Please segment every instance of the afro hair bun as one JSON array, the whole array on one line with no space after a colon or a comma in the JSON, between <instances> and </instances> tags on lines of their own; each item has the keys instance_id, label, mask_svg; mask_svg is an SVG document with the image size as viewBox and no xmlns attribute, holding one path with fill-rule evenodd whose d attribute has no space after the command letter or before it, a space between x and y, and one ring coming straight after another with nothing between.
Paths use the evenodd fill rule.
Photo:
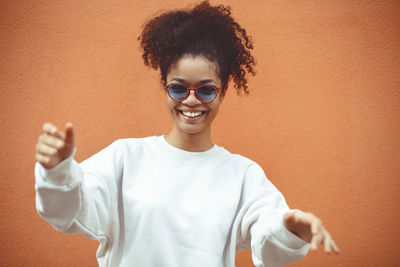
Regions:
<instances>
[{"instance_id":1,"label":"afro hair bun","mask_svg":"<svg viewBox=\"0 0 400 267\"><path fill-rule=\"evenodd\" d=\"M198 55L204 56L208 59L217 63L219 74L223 83L223 88L225 93L229 79L233 79L235 87L239 93L242 89L246 95L248 92L246 73L256 74L254 70L255 60L249 51L254 48L250 38L245 31L231 16L230 7L221 5L215 6L211 6L208 1L204 1L189 10L176 10L163 13L153 18L144 25L142 33L139 38L141 47L144 50L142 55L145 65L149 66L155 69L160 68L162 81L165 83L170 66L185 54Z\"/></svg>"}]
</instances>

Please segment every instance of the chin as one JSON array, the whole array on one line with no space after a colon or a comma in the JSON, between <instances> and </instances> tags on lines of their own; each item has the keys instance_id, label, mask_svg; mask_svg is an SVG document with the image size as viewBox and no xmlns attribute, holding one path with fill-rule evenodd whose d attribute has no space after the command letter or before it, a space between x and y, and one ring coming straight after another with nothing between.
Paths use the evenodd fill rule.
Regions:
<instances>
[{"instance_id":1,"label":"chin","mask_svg":"<svg viewBox=\"0 0 400 267\"><path fill-rule=\"evenodd\" d=\"M179 127L180 131L183 133L190 135L195 135L200 134L205 130L199 127L194 127L186 126L182 126L184 127Z\"/></svg>"}]
</instances>

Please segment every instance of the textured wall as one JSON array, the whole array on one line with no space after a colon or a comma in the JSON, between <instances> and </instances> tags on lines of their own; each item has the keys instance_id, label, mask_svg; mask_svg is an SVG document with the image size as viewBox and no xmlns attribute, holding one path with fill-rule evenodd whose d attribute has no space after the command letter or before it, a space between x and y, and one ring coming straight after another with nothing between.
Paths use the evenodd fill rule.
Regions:
<instances>
[{"instance_id":1,"label":"textured wall","mask_svg":"<svg viewBox=\"0 0 400 267\"><path fill-rule=\"evenodd\" d=\"M258 162L275 185L284 193L290 206L313 212L322 218L343 251L340 256L327 256L321 251L310 253L307 258L290 266L395 266L400 262L399 229L400 171L400 94L400 1L347 1L304 0L294 1L236 0L222 3L231 5L234 15L253 37L258 74L249 80L251 93L248 97L237 97L231 88L216 120L213 131L214 141L233 152L242 154ZM76 125L77 160L83 160L118 138L166 134L171 127L157 73L144 67L138 48L137 38L142 24L162 6L164 10L185 5L189 1L107 1L101 0L79 1L10 1L2 0L0 4L0 69L1 171L0 266L96 266L95 252L98 244L82 236L58 233L36 214L34 200L34 147L43 122L50 121L62 126L69 120ZM237 266L252 266L249 252L239 252Z\"/></svg>"}]
</instances>

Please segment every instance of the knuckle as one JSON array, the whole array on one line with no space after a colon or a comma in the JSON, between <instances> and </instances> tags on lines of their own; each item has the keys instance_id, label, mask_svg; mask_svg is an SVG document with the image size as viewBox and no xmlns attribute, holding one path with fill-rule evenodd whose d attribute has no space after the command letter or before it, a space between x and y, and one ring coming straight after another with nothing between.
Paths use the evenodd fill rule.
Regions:
<instances>
[{"instance_id":1,"label":"knuckle","mask_svg":"<svg viewBox=\"0 0 400 267\"><path fill-rule=\"evenodd\" d=\"M45 122L42 126L42 128L44 131L48 130L48 129L50 125L50 123L49 122Z\"/></svg>"},{"instance_id":2,"label":"knuckle","mask_svg":"<svg viewBox=\"0 0 400 267\"><path fill-rule=\"evenodd\" d=\"M43 128L44 131L48 133L52 133L56 131L56 127L51 123L49 122L45 122L47 123L44 123L42 128Z\"/></svg>"},{"instance_id":3,"label":"knuckle","mask_svg":"<svg viewBox=\"0 0 400 267\"><path fill-rule=\"evenodd\" d=\"M45 150L44 152L43 145L39 145L37 149L38 153L40 154L44 154Z\"/></svg>"},{"instance_id":4,"label":"knuckle","mask_svg":"<svg viewBox=\"0 0 400 267\"><path fill-rule=\"evenodd\" d=\"M43 163L45 163L45 158L41 155L37 154L37 157L36 157L38 161L38 162Z\"/></svg>"},{"instance_id":5,"label":"knuckle","mask_svg":"<svg viewBox=\"0 0 400 267\"><path fill-rule=\"evenodd\" d=\"M46 164L50 164L52 162L52 158L50 157L45 157L45 162Z\"/></svg>"},{"instance_id":6,"label":"knuckle","mask_svg":"<svg viewBox=\"0 0 400 267\"><path fill-rule=\"evenodd\" d=\"M52 146L56 146L57 143L55 138L50 136L47 138L47 140L48 144Z\"/></svg>"},{"instance_id":7,"label":"knuckle","mask_svg":"<svg viewBox=\"0 0 400 267\"><path fill-rule=\"evenodd\" d=\"M36 148L36 152L39 153L43 152L42 151L42 145L41 144L37 144Z\"/></svg>"},{"instance_id":8,"label":"knuckle","mask_svg":"<svg viewBox=\"0 0 400 267\"><path fill-rule=\"evenodd\" d=\"M65 142L61 140L57 139L59 140L55 140L55 146L59 149L63 148L65 146Z\"/></svg>"},{"instance_id":9,"label":"knuckle","mask_svg":"<svg viewBox=\"0 0 400 267\"><path fill-rule=\"evenodd\" d=\"M49 154L52 156L56 156L58 154L58 150L53 148L50 148Z\"/></svg>"},{"instance_id":10,"label":"knuckle","mask_svg":"<svg viewBox=\"0 0 400 267\"><path fill-rule=\"evenodd\" d=\"M45 149L47 155L52 156L53 156L53 152L54 152L52 148L51 147L47 147L46 150Z\"/></svg>"}]
</instances>

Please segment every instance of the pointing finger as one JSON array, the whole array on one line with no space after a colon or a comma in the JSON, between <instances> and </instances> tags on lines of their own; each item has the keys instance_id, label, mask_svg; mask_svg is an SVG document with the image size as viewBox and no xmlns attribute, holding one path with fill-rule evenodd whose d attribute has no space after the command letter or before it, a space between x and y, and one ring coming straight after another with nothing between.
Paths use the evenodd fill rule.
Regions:
<instances>
[{"instance_id":1,"label":"pointing finger","mask_svg":"<svg viewBox=\"0 0 400 267\"><path fill-rule=\"evenodd\" d=\"M57 129L57 127L50 123L44 123L42 129L43 127L43 131L49 135L51 135L59 138L64 140L65 139L65 135Z\"/></svg>"},{"instance_id":2,"label":"pointing finger","mask_svg":"<svg viewBox=\"0 0 400 267\"><path fill-rule=\"evenodd\" d=\"M332 240L330 235L329 233L325 231L324 242L324 248L326 253L330 253L331 251Z\"/></svg>"},{"instance_id":3,"label":"pointing finger","mask_svg":"<svg viewBox=\"0 0 400 267\"><path fill-rule=\"evenodd\" d=\"M317 250L318 245L321 243L322 239L322 235L320 234L316 235L315 234L312 238L311 243L311 249L313 250Z\"/></svg>"},{"instance_id":4,"label":"pointing finger","mask_svg":"<svg viewBox=\"0 0 400 267\"><path fill-rule=\"evenodd\" d=\"M339 249L334 240L332 240L332 246L335 253L340 253L340 249Z\"/></svg>"},{"instance_id":5,"label":"pointing finger","mask_svg":"<svg viewBox=\"0 0 400 267\"><path fill-rule=\"evenodd\" d=\"M42 128L44 129L42 130L48 134L53 135L56 133L57 129L57 127L52 124L47 122L48 123L44 123Z\"/></svg>"},{"instance_id":6,"label":"pointing finger","mask_svg":"<svg viewBox=\"0 0 400 267\"><path fill-rule=\"evenodd\" d=\"M312 220L311 225L311 230L313 235L314 235L318 234L321 230L322 223L321 222L318 218L314 217Z\"/></svg>"}]
</instances>

